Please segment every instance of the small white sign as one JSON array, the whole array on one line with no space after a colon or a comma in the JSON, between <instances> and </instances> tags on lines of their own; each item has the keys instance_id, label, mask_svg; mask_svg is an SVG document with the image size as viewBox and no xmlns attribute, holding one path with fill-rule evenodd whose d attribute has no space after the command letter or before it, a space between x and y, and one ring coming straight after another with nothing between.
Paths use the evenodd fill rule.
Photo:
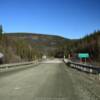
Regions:
<instances>
[{"instance_id":1,"label":"small white sign","mask_svg":"<svg viewBox=\"0 0 100 100\"><path fill-rule=\"evenodd\" d=\"M2 53L0 53L0 58L3 58L4 56L4 54Z\"/></svg>"}]
</instances>

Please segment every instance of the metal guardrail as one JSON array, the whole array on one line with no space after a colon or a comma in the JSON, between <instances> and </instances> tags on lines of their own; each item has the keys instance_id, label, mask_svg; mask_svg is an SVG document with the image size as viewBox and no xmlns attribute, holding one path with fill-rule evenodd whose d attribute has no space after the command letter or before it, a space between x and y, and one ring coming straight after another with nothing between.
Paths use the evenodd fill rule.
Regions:
<instances>
[{"instance_id":1,"label":"metal guardrail","mask_svg":"<svg viewBox=\"0 0 100 100\"><path fill-rule=\"evenodd\" d=\"M81 63L72 62L71 60L64 59L64 62L69 66L78 70L83 71L88 73L99 74L100 72L100 67L92 65L85 64Z\"/></svg>"},{"instance_id":2,"label":"metal guardrail","mask_svg":"<svg viewBox=\"0 0 100 100\"><path fill-rule=\"evenodd\" d=\"M9 68L18 67L22 65L26 65L33 64L38 62L38 60L34 60L36 61L24 62L18 63L8 64L4 64L0 65L0 69L4 69Z\"/></svg>"},{"instance_id":3,"label":"metal guardrail","mask_svg":"<svg viewBox=\"0 0 100 100\"><path fill-rule=\"evenodd\" d=\"M97 66L84 64L80 63L72 62L71 60L65 59L64 58L64 62L69 66L72 68L74 68L78 70L90 73L97 74L97 75L99 79L100 80L100 67ZM87 84L86 86L84 83L83 87L87 89L87 90L90 94L89 100L100 100L100 96L97 95L92 89L93 88L89 88ZM87 78L87 77L86 76L86 78ZM80 82L80 84L81 84L81 83ZM99 76L98 76L98 75L99 75Z\"/></svg>"}]
</instances>

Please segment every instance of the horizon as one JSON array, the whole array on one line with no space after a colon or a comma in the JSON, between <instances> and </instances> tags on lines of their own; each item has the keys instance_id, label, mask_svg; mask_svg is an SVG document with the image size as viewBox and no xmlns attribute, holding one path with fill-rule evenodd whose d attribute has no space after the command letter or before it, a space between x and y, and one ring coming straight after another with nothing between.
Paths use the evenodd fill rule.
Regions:
<instances>
[{"instance_id":1,"label":"horizon","mask_svg":"<svg viewBox=\"0 0 100 100\"><path fill-rule=\"evenodd\" d=\"M94 32L96 32L100 31L100 30L96 30L88 34L86 34L83 36L79 38L71 38L65 37L61 35L54 34L50 34L46 33L48 34L42 33L30 32L3 32L3 34L21 34L19 33L24 34L31 34L35 35L33 34L38 35L44 35L57 36L67 39L74 39L72 40L77 39L75 40L83 38L88 35L94 34Z\"/></svg>"},{"instance_id":2,"label":"horizon","mask_svg":"<svg viewBox=\"0 0 100 100\"><path fill-rule=\"evenodd\" d=\"M99 14L100 5L99 7L100 1L98 0L74 0L36 0L13 0L15 1L11 0L7 1L8 0L2 0L0 4L1 8L0 19L0 24L4 25L3 26L4 32L9 33L17 32L34 33L38 33L46 35L55 35L60 36L71 39L78 39L83 37L87 35L88 34L92 33L95 31L100 30L100 22L99 24L100 12Z\"/></svg>"}]
</instances>

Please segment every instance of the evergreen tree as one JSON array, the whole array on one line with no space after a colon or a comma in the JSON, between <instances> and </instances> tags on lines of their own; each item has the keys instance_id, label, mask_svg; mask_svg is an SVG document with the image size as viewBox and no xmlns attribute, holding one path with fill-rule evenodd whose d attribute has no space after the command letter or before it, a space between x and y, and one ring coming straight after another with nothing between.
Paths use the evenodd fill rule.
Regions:
<instances>
[{"instance_id":1,"label":"evergreen tree","mask_svg":"<svg viewBox=\"0 0 100 100\"><path fill-rule=\"evenodd\" d=\"M0 35L2 35L3 29L1 24L0 27Z\"/></svg>"}]
</instances>

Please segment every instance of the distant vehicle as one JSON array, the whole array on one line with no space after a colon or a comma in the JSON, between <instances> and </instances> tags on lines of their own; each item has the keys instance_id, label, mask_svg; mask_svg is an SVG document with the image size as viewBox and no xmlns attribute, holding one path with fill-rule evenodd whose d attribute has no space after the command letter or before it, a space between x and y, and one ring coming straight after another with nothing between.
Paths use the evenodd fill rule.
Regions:
<instances>
[{"instance_id":1,"label":"distant vehicle","mask_svg":"<svg viewBox=\"0 0 100 100\"><path fill-rule=\"evenodd\" d=\"M3 62L4 54L0 52L0 64L4 63Z\"/></svg>"},{"instance_id":2,"label":"distant vehicle","mask_svg":"<svg viewBox=\"0 0 100 100\"><path fill-rule=\"evenodd\" d=\"M43 54L42 59L46 59L47 57L48 56L44 55Z\"/></svg>"}]
</instances>

